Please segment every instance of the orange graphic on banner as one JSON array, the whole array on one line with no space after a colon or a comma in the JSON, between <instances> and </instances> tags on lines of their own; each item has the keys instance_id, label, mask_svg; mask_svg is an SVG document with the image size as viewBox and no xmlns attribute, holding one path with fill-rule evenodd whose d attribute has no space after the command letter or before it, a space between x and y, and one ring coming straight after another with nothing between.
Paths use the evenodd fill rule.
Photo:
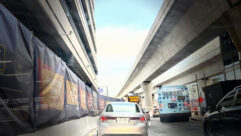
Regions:
<instances>
[{"instance_id":1,"label":"orange graphic on banner","mask_svg":"<svg viewBox=\"0 0 241 136\"><path fill-rule=\"evenodd\" d=\"M71 81L66 81L67 96L67 104L74 105L78 106L78 89L77 84L70 82Z\"/></svg>"},{"instance_id":2,"label":"orange graphic on banner","mask_svg":"<svg viewBox=\"0 0 241 136\"><path fill-rule=\"evenodd\" d=\"M103 99L99 99L100 110L103 110L105 108L105 104Z\"/></svg>"},{"instance_id":3,"label":"orange graphic on banner","mask_svg":"<svg viewBox=\"0 0 241 136\"><path fill-rule=\"evenodd\" d=\"M86 91L81 88L80 89L81 104L81 108L86 109L87 108L86 105Z\"/></svg>"},{"instance_id":4,"label":"orange graphic on banner","mask_svg":"<svg viewBox=\"0 0 241 136\"><path fill-rule=\"evenodd\" d=\"M88 100L87 98L88 102L88 107L89 109L93 108L93 99L91 93L90 95L90 91L87 95Z\"/></svg>"},{"instance_id":5,"label":"orange graphic on banner","mask_svg":"<svg viewBox=\"0 0 241 136\"><path fill-rule=\"evenodd\" d=\"M41 85L41 91L40 95L42 98L41 105L41 109L45 109L54 108L60 110L64 109L63 108L64 102L64 76L60 75L45 68L42 68L41 77L42 82Z\"/></svg>"}]
</instances>

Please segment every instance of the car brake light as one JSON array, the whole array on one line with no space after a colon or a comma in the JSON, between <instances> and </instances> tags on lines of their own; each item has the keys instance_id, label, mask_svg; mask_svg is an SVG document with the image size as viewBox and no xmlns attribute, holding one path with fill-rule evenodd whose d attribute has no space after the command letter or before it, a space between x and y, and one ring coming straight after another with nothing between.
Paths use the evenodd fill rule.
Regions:
<instances>
[{"instance_id":1,"label":"car brake light","mask_svg":"<svg viewBox=\"0 0 241 136\"><path fill-rule=\"evenodd\" d=\"M107 120L106 117L101 116L100 118L102 122L106 121Z\"/></svg>"},{"instance_id":2,"label":"car brake light","mask_svg":"<svg viewBox=\"0 0 241 136\"><path fill-rule=\"evenodd\" d=\"M107 120L115 120L117 118L115 117L107 117L101 116L101 121L103 122Z\"/></svg>"},{"instance_id":3,"label":"car brake light","mask_svg":"<svg viewBox=\"0 0 241 136\"><path fill-rule=\"evenodd\" d=\"M139 121L144 122L146 120L145 117L131 117L130 120L141 120Z\"/></svg>"},{"instance_id":4,"label":"car brake light","mask_svg":"<svg viewBox=\"0 0 241 136\"><path fill-rule=\"evenodd\" d=\"M159 107L162 108L165 106L162 104L160 104Z\"/></svg>"},{"instance_id":5,"label":"car brake light","mask_svg":"<svg viewBox=\"0 0 241 136\"><path fill-rule=\"evenodd\" d=\"M140 117L140 121L143 122L145 121L145 117Z\"/></svg>"}]
</instances>

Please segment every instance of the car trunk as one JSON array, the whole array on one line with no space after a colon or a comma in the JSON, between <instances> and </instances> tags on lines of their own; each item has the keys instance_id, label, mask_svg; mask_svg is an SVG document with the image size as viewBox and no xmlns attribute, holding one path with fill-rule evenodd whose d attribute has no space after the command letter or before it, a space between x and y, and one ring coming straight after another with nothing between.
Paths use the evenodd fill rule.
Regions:
<instances>
[{"instance_id":1,"label":"car trunk","mask_svg":"<svg viewBox=\"0 0 241 136\"><path fill-rule=\"evenodd\" d=\"M143 119L144 115L145 114L139 113L122 113L120 112L116 113L110 112L112 113L106 113L101 115L101 117L105 117L107 119L103 122L106 123L109 125L138 125L136 124L141 123L145 122L140 120L141 116Z\"/></svg>"}]
</instances>

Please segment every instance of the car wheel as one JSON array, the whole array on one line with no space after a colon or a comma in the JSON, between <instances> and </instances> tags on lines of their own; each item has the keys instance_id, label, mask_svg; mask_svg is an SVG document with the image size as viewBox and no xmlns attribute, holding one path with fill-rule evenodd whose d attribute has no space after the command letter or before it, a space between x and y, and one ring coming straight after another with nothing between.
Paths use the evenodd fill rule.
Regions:
<instances>
[{"instance_id":1,"label":"car wheel","mask_svg":"<svg viewBox=\"0 0 241 136\"><path fill-rule=\"evenodd\" d=\"M215 136L215 134L213 130L213 129L209 123L206 123L204 127L205 131L204 129L205 133L205 136Z\"/></svg>"}]
</instances>

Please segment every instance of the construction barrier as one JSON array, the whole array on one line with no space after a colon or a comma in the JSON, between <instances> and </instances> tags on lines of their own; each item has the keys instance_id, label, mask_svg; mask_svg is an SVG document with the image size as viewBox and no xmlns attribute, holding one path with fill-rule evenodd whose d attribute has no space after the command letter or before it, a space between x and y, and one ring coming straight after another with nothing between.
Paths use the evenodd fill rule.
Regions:
<instances>
[{"instance_id":1,"label":"construction barrier","mask_svg":"<svg viewBox=\"0 0 241 136\"><path fill-rule=\"evenodd\" d=\"M49 49L10 13L4 6L0 4L0 31L1 29L0 38L0 135L15 135L35 131L39 129L64 122L68 120L77 119L87 115L91 116L98 115L104 108L109 101L124 101L122 100L103 96L88 86L74 73L70 70L64 62Z\"/></svg>"}]
</instances>

